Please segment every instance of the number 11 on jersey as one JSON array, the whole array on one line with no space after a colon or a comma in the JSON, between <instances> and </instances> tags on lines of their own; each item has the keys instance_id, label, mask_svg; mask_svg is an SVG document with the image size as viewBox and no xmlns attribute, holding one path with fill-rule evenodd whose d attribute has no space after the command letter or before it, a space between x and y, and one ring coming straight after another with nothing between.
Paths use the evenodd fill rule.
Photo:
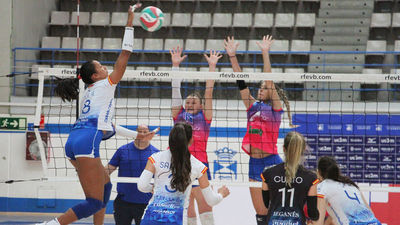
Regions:
<instances>
[{"instance_id":1,"label":"number 11 on jersey","mask_svg":"<svg viewBox=\"0 0 400 225\"><path fill-rule=\"evenodd\" d=\"M289 207L293 207L294 191L295 191L294 188L290 188L292 189L287 189L287 192L290 193L290 198ZM282 188L277 191L282 192L282 207L285 207L286 188Z\"/></svg>"}]
</instances>

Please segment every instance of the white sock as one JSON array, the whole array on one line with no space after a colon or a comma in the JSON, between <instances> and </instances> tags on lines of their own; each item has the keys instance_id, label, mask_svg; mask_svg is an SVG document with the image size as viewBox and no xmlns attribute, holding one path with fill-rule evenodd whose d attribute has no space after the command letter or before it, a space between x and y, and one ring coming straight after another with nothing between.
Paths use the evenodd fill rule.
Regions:
<instances>
[{"instance_id":1,"label":"white sock","mask_svg":"<svg viewBox=\"0 0 400 225\"><path fill-rule=\"evenodd\" d=\"M188 223L186 224L191 225L197 225L197 217L188 217L187 220Z\"/></svg>"},{"instance_id":2,"label":"white sock","mask_svg":"<svg viewBox=\"0 0 400 225\"><path fill-rule=\"evenodd\" d=\"M213 212L204 212L206 213L202 213L199 215L200 219L202 225L214 225L214 223Z\"/></svg>"},{"instance_id":3,"label":"white sock","mask_svg":"<svg viewBox=\"0 0 400 225\"><path fill-rule=\"evenodd\" d=\"M46 225L60 225L60 224L57 219L57 218L54 219L46 223Z\"/></svg>"}]
</instances>

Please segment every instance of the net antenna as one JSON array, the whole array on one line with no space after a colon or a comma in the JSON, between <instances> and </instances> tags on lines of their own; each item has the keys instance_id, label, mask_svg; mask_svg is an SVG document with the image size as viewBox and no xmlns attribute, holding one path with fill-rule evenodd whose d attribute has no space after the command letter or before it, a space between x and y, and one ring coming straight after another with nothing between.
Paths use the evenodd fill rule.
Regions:
<instances>
[{"instance_id":1,"label":"net antenna","mask_svg":"<svg viewBox=\"0 0 400 225\"><path fill-rule=\"evenodd\" d=\"M152 89L156 87L141 85L128 85L124 82L136 81L165 82L168 86L172 79L184 79L185 83L198 81L203 82L209 79L219 81L223 84L232 85L227 89L232 91L232 96L238 93L235 84L237 79L242 79L256 87L263 80L267 79L282 84L288 83L321 82L332 84L337 83L347 83L378 84L383 83L393 85L400 85L400 79L393 79L399 75L381 74L328 74L289 73L217 72L171 71L160 71L126 70L122 83L129 93L129 88L145 88ZM248 182L246 163L248 157L240 148L243 136L238 136L235 144L227 140L229 136L218 139L220 134L224 132L218 131L215 124L223 124L230 127L235 123L234 131L226 131L226 133L234 132L239 133L246 129L242 122L246 122L245 110L242 104L232 104L232 97L221 101L217 100L213 107L216 111L213 125L211 125L211 131L215 128L213 136L210 135L209 144L212 148L208 147L210 169L217 169L211 163L220 159L210 157L210 153L219 148L232 145L237 152L235 158L243 163L237 166L239 179L225 180L219 179L212 173L212 184L219 185L261 187L261 182ZM168 130L172 122L170 114L171 107L165 99L128 99L116 98L116 124L124 120L127 125L138 125L143 118L138 118L144 115L148 121L157 120L158 124L153 124L154 128L160 126L162 134L164 124ZM329 101L324 102L312 101L297 102L292 100L292 113L301 114L301 112L322 114L339 113L344 115L354 113L365 114L369 113L400 114L400 103L390 102L367 102L359 101L355 102ZM39 83L38 98L35 116L35 131L39 136L38 129L42 108L44 80L50 76L71 77L76 75L75 69L53 68L39 68ZM362 177L358 183L363 191L400 192L400 188L392 186L399 185L397 177L387 180L383 177L376 180L379 182L370 182L369 178ZM75 171L65 165L62 169L53 168L52 161L57 161L56 157L50 160L51 174L45 159L43 146L39 145L42 158L43 174L46 179L61 180L78 180L75 174L68 174L68 169L74 173ZM122 144L115 139L102 144L102 152L106 147L106 152L101 153L103 163L107 163L115 150ZM161 150L166 149L168 141L165 134L158 139L153 141L155 145L161 146ZM137 178L113 178L112 181L123 182L137 182ZM64 146L60 145L58 154L64 156ZM284 117L281 126L288 126L288 119ZM225 158L220 161L221 165L228 160L225 153ZM395 168L395 176L400 174L399 168ZM63 175L56 170L67 170ZM309 126L317 125L314 120ZM393 153L391 157L396 158L397 153ZM346 161L347 165L351 165L352 161ZM370 154L362 152L362 156ZM283 144L278 142L278 148ZM334 91L343 91L338 88ZM338 155L332 151L333 156ZM67 134L61 139L66 139ZM221 166L222 170L227 166ZM316 158L321 155L316 154ZM364 163L368 163L366 158ZM83 85L80 90L83 91ZM346 108L342 106L351 106Z\"/></svg>"}]
</instances>

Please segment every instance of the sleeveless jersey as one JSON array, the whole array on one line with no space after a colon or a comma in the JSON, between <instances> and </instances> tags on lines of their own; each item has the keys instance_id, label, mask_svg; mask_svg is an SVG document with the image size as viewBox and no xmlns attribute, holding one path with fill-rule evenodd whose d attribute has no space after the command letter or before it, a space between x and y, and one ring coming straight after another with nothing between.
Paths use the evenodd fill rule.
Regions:
<instances>
[{"instance_id":1,"label":"sleeveless jersey","mask_svg":"<svg viewBox=\"0 0 400 225\"><path fill-rule=\"evenodd\" d=\"M149 159L155 165L154 184L154 193L145 211L142 221L148 221L150 225L152 220L155 223L160 222L168 224L174 224L178 225L187 224L187 211L192 184L189 184L184 193L171 188L170 183L171 183L172 175L170 170L171 160L171 153L169 149L161 152L153 154ZM207 167L193 156L191 154L191 165L192 167L190 176L192 181L193 181L199 178L207 171Z\"/></svg>"},{"instance_id":2,"label":"sleeveless jersey","mask_svg":"<svg viewBox=\"0 0 400 225\"><path fill-rule=\"evenodd\" d=\"M73 129L86 128L95 128L99 130L108 131L115 131L112 125L112 121L114 114L114 109L115 105L114 98L114 93L117 85L112 83L109 76L108 78L96 82L87 88L84 93L81 103L81 114L78 120L74 123Z\"/></svg>"},{"instance_id":3,"label":"sleeveless jersey","mask_svg":"<svg viewBox=\"0 0 400 225\"><path fill-rule=\"evenodd\" d=\"M329 204L328 209L327 207L328 212L336 222L336 224L343 225L377 225L381 224L375 217L371 210L366 206L361 195L359 189L354 186L335 181L327 179L318 184L318 198L324 198Z\"/></svg>"},{"instance_id":4,"label":"sleeveless jersey","mask_svg":"<svg viewBox=\"0 0 400 225\"><path fill-rule=\"evenodd\" d=\"M268 185L270 196L270 205L268 209L267 221L269 225L282 224L301 225L305 225L306 221L303 209L310 187L318 182L317 175L301 166L299 167L295 177L292 181L290 188L285 182L285 174L284 163L281 163L267 169L262 173L261 177Z\"/></svg>"},{"instance_id":5,"label":"sleeveless jersey","mask_svg":"<svg viewBox=\"0 0 400 225\"><path fill-rule=\"evenodd\" d=\"M281 121L281 115L284 111L282 109L278 110L274 110L271 106L262 102L255 102L247 111L247 131L243 139L242 148L247 154L251 154L250 153L251 146L262 150L267 153L273 154L277 154L277 140L279 136L279 129Z\"/></svg>"},{"instance_id":6,"label":"sleeveless jersey","mask_svg":"<svg viewBox=\"0 0 400 225\"><path fill-rule=\"evenodd\" d=\"M185 122L191 125L193 130L192 136L193 138L193 142L191 146L189 146L189 150L192 155L199 160L204 163L208 163L207 152L206 153L208 139L210 130L211 121L208 121L205 117L203 110L199 111L197 114L193 114L186 112L183 106L175 119L174 117L174 123L181 122Z\"/></svg>"}]
</instances>

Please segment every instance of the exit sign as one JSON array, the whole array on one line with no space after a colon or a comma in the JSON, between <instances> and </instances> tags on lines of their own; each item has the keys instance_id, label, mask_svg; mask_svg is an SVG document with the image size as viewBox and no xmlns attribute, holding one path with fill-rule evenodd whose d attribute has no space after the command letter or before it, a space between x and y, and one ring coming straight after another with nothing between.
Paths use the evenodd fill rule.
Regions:
<instances>
[{"instance_id":1,"label":"exit sign","mask_svg":"<svg viewBox=\"0 0 400 225\"><path fill-rule=\"evenodd\" d=\"M0 129L15 130L26 130L27 126L27 120L26 118L22 118L4 117L0 117Z\"/></svg>"}]
</instances>

